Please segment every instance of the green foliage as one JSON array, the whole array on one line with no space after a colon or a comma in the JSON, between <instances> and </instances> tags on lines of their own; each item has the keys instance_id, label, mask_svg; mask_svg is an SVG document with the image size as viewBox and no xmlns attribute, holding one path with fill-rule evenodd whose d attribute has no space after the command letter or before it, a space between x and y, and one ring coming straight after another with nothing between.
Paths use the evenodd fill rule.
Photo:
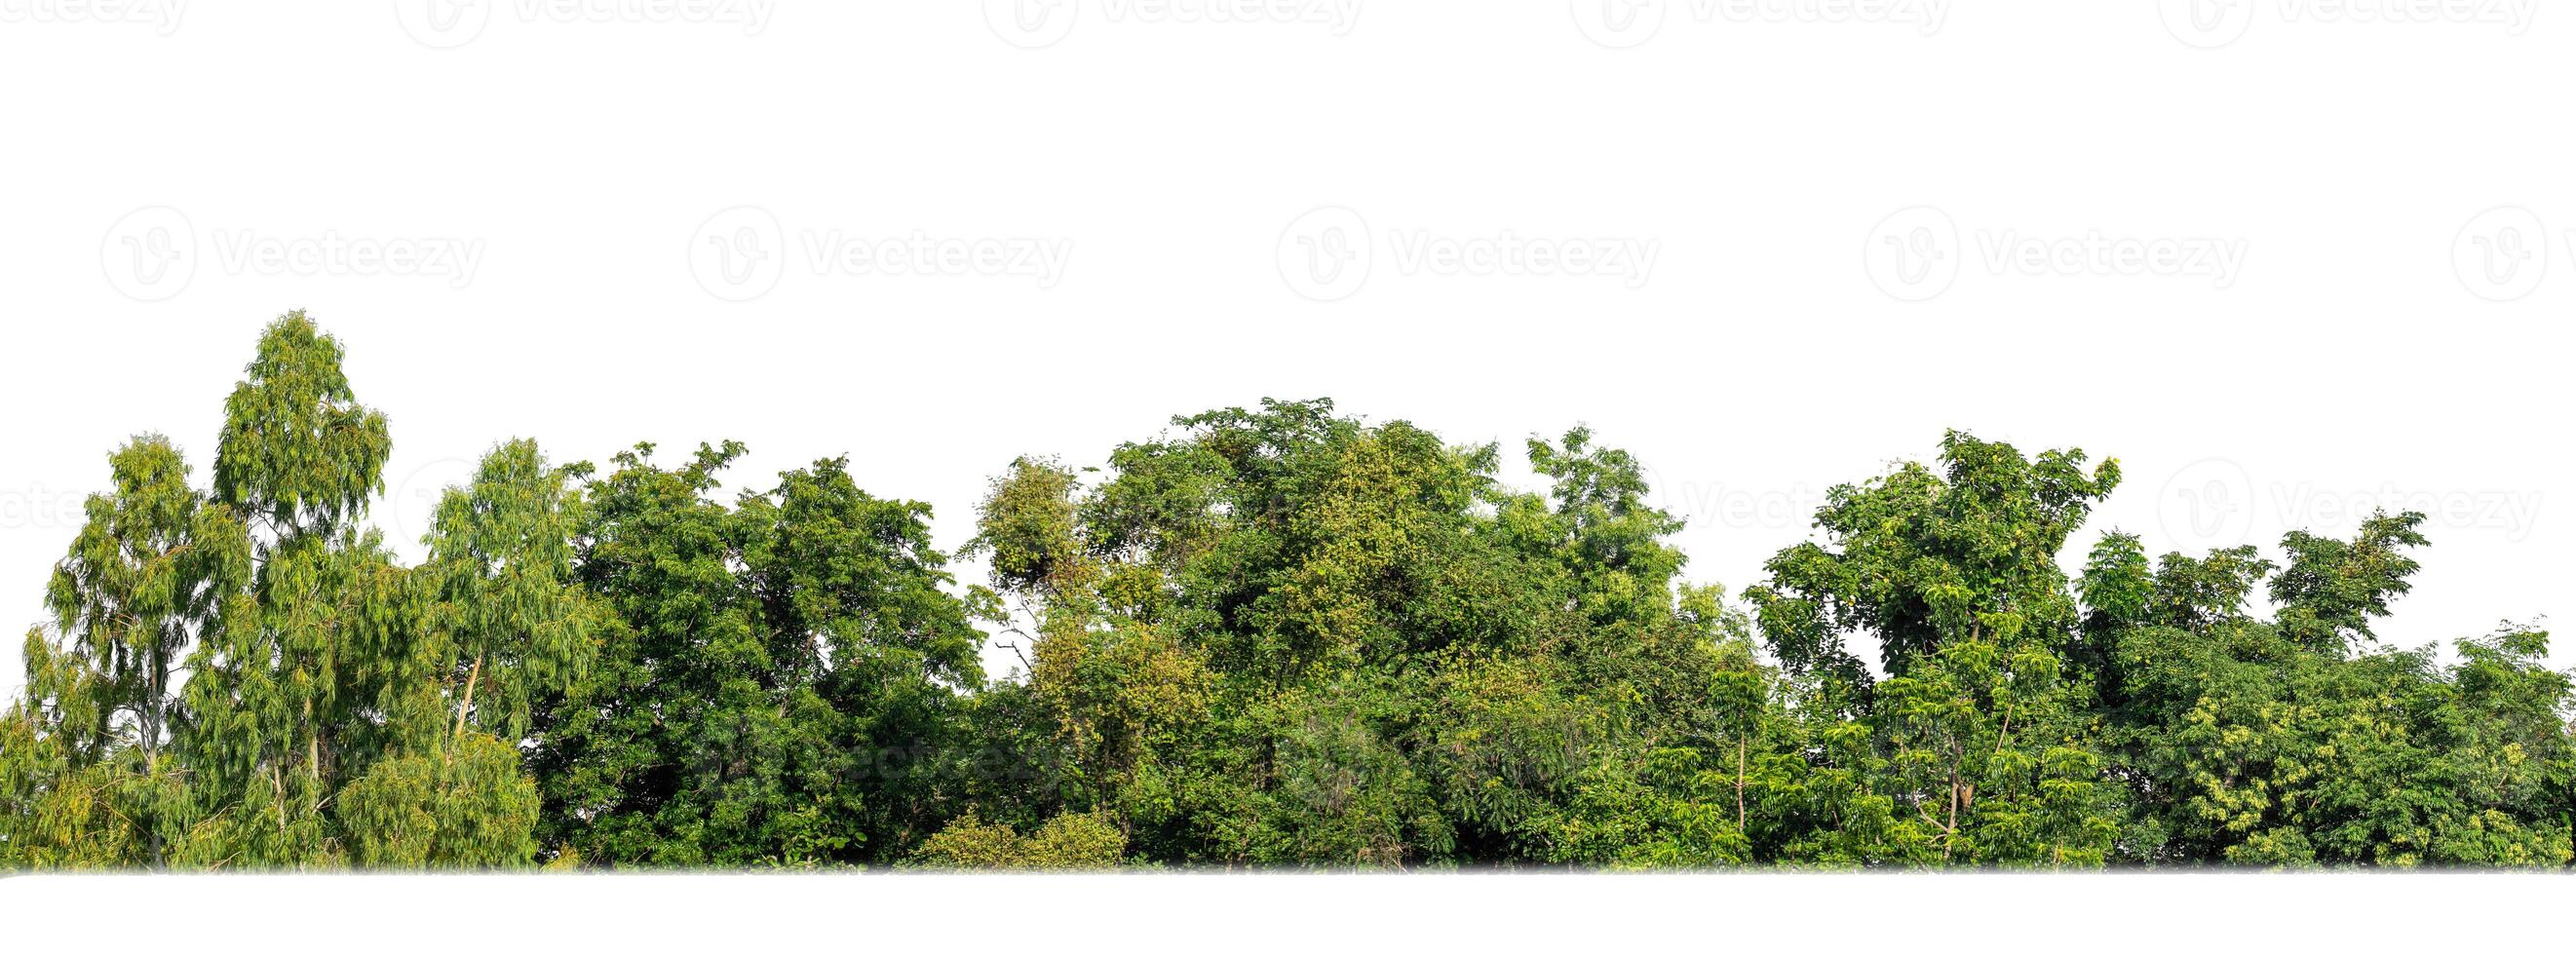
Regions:
<instances>
[{"instance_id":1,"label":"green foliage","mask_svg":"<svg viewBox=\"0 0 2576 955\"><path fill-rule=\"evenodd\" d=\"M0 862L33 867L169 866L231 868L525 864L533 860L534 787L513 745L446 729L444 714L465 712L472 686L457 649L491 653L505 664L490 679L510 702L577 669L578 592L567 589L567 528L544 513L562 499L536 500L542 461L531 444L506 447L442 517L433 568L402 568L363 522L390 447L383 416L359 403L340 369L341 346L297 312L271 323L227 406L211 491L193 489L176 448L158 435L139 438L111 459L114 491L91 499L87 523L48 588L54 632L29 635L27 690L0 726Z\"/></svg>"},{"instance_id":2,"label":"green foliage","mask_svg":"<svg viewBox=\"0 0 2576 955\"><path fill-rule=\"evenodd\" d=\"M2081 450L2050 451L2028 460L2012 447L1952 431L1943 441L1940 471L1912 462L1864 484L1835 487L1815 519L1840 549L1808 542L1783 550L1766 565L1773 581L1750 591L1772 649L1792 671L1819 673L1864 688L1870 679L1858 659L1843 647L1842 635L1862 631L1877 638L1885 671L1900 676L1916 661L1955 639L2053 643L2071 632L2077 615L2056 555L2089 511L2120 482L2117 461L2106 461L2087 475Z\"/></svg>"},{"instance_id":3,"label":"green foliage","mask_svg":"<svg viewBox=\"0 0 2576 955\"><path fill-rule=\"evenodd\" d=\"M524 865L536 853L532 832L540 804L534 783L521 769L519 753L495 737L477 733L460 737L449 752L438 756L406 755L380 761L338 794L339 810L349 833L349 861L356 866L392 868L500 868Z\"/></svg>"},{"instance_id":4,"label":"green foliage","mask_svg":"<svg viewBox=\"0 0 2576 955\"><path fill-rule=\"evenodd\" d=\"M2137 535L2104 533L2070 577L2062 551L2120 479L2118 463L1947 434L1936 459L1835 488L1815 516L1819 538L1779 549L1741 605L1690 578L1640 463L1582 426L1522 446L1541 488L1507 486L1498 445L1455 446L1406 421L1364 422L1317 400L1191 414L1087 470L1022 456L993 480L962 554L986 563L992 589L958 584L933 542L927 505L868 494L841 457L785 472L767 489L720 495L719 477L744 449L727 441L666 465L642 444L599 471L505 441L439 502L420 566L403 566L366 523L391 437L341 372L342 347L298 311L271 323L226 407L209 487L199 488L173 442L147 434L121 448L47 588L48 620L26 637L27 689L0 714L0 868L453 869L714 866L1096 869L1117 866L2047 868L2190 865L2564 867L2576 861L2576 680L2546 667L2546 633L2514 624L2436 652L2379 647L2372 628L2412 586L2422 515L2375 515L2348 541L2294 531L2273 555L2253 546L2155 557ZM1018 672L988 680L977 652L989 635L1018 654Z\"/></svg>"},{"instance_id":5,"label":"green foliage","mask_svg":"<svg viewBox=\"0 0 2576 955\"><path fill-rule=\"evenodd\" d=\"M2429 541L2417 530L2425 516L2412 512L2400 515L2377 514L2365 522L2358 537L2347 543L2294 531L2286 536L2282 544L2293 560L2271 585L2273 599L2283 606L2279 621L2285 635L2311 648L2340 652L2349 646L2376 639L2368 625L2371 618L2389 615L2389 601L2411 589L2408 579L2420 566L2400 548L2425 545Z\"/></svg>"},{"instance_id":6,"label":"green foliage","mask_svg":"<svg viewBox=\"0 0 2576 955\"><path fill-rule=\"evenodd\" d=\"M573 582L573 536L582 503L572 482L586 468L551 468L532 440L505 443L485 458L469 486L450 489L441 499L429 537L430 557L426 571L435 577L444 642L436 668L443 673L462 672L454 734L462 736L470 721L515 740L530 732L532 700L549 688L566 685L588 668L599 612ZM475 707L477 688L488 687L480 707Z\"/></svg>"},{"instance_id":7,"label":"green foliage","mask_svg":"<svg viewBox=\"0 0 2576 955\"><path fill-rule=\"evenodd\" d=\"M24 831L6 830L22 864L84 866L159 864L187 816L182 767L165 759L171 726L182 717L173 680L198 636L217 626L226 602L246 588L251 572L250 538L228 507L210 503L187 483L188 467L167 438L147 434L110 457L113 493L94 495L86 502L84 527L53 574L46 596L60 646L38 631L27 638L27 696L8 716L11 747L0 759L5 799L34 823Z\"/></svg>"},{"instance_id":8,"label":"green foliage","mask_svg":"<svg viewBox=\"0 0 2576 955\"><path fill-rule=\"evenodd\" d=\"M254 360L245 369L246 377L226 400L224 426L219 439L213 485L213 496L280 537L330 533L363 513L368 497L382 491L382 470L392 447L385 416L359 404L341 368L343 347L297 310L280 317L263 332Z\"/></svg>"},{"instance_id":9,"label":"green foliage","mask_svg":"<svg viewBox=\"0 0 2576 955\"><path fill-rule=\"evenodd\" d=\"M898 860L943 818L939 789L951 741L961 737L959 694L981 684L970 604L946 592L945 557L931 547L925 504L877 499L858 489L839 458L780 475L780 486L727 505L713 498L718 472L744 449L702 446L687 464L671 469L655 465L649 444L618 456L614 470L591 484L575 537L579 583L610 615L595 667L540 715L534 764L542 777L547 842L573 848L590 865L810 866Z\"/></svg>"},{"instance_id":10,"label":"green foliage","mask_svg":"<svg viewBox=\"0 0 2576 955\"><path fill-rule=\"evenodd\" d=\"M2293 560L2269 585L2282 608L2275 622L2245 614L2242 603L2275 567L2246 548L2215 552L2203 559L2168 554L2148 576L2134 539L2121 542L2119 555L2097 550L2087 581L2096 632L2105 646L2102 748L2130 793L2120 852L2131 861L2158 864L2220 862L2272 865L2565 865L2576 842L2568 826L2569 676L2545 669L2546 634L2516 626L2456 644L2459 661L2445 668L2426 650L2350 654L2417 567L2399 547L2422 546L2419 514L2373 516L2348 543L2294 532L2283 543ZM2130 590L2152 595L2134 611L2116 608Z\"/></svg>"},{"instance_id":11,"label":"green foliage","mask_svg":"<svg viewBox=\"0 0 2576 955\"><path fill-rule=\"evenodd\" d=\"M1483 861L1596 862L1606 800L1601 767L1643 767L1651 756L1741 728L1711 728L1711 686L1726 663L1753 668L1748 621L1711 591L1684 587L1681 555L1664 540L1680 523L1649 505L1641 467L1623 452L1595 447L1588 429L1528 443L1532 466L1551 481L1546 493L1515 492L1496 481L1497 447L1453 447L1402 421L1374 425L1335 415L1328 402L1274 403L1174 419L1180 434L1116 448L1104 477L1088 484L1060 466L1023 458L986 498L973 550L991 556L996 585L1019 600L1018 636L1031 642L1028 711L1047 731L1014 738L1020 764L1062 767L1052 798L1013 808L1031 823L1056 810L1113 817L1147 858L1180 863L1411 866Z\"/></svg>"},{"instance_id":12,"label":"green foliage","mask_svg":"<svg viewBox=\"0 0 2576 955\"><path fill-rule=\"evenodd\" d=\"M971 813L931 836L915 854L916 864L932 868L1012 870L1093 870L1113 867L1121 863L1127 839L1118 828L1096 815L1071 813L1054 817L1026 835L1003 823L985 823Z\"/></svg>"}]
</instances>

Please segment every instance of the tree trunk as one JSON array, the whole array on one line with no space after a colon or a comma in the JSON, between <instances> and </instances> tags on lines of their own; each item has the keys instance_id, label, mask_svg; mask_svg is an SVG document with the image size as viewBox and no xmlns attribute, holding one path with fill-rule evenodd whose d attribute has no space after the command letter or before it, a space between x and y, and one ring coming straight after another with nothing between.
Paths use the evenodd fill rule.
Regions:
<instances>
[{"instance_id":1,"label":"tree trunk","mask_svg":"<svg viewBox=\"0 0 2576 955\"><path fill-rule=\"evenodd\" d=\"M313 708L309 696L302 705L308 733L307 746L307 760L308 776L314 785L313 808L318 813L320 803L322 787L320 783L319 768L319 744L321 729L312 719Z\"/></svg>"},{"instance_id":2,"label":"tree trunk","mask_svg":"<svg viewBox=\"0 0 2576 955\"><path fill-rule=\"evenodd\" d=\"M142 746L145 758L147 778L157 777L157 762L162 710L162 686L166 681L166 665L156 647L145 704L141 715L142 731ZM151 855L151 868L158 870L165 867L163 840L158 828L158 813L154 812L146 819L147 839Z\"/></svg>"},{"instance_id":3,"label":"tree trunk","mask_svg":"<svg viewBox=\"0 0 2576 955\"><path fill-rule=\"evenodd\" d=\"M1946 864L1951 858L1955 842L1960 804L1960 782L1955 768L1950 775L1950 801L1947 821L1945 825L1944 852L1943 857Z\"/></svg>"},{"instance_id":4,"label":"tree trunk","mask_svg":"<svg viewBox=\"0 0 2576 955\"><path fill-rule=\"evenodd\" d=\"M158 828L159 816L157 810L149 818L146 823L149 844L151 855L151 868L155 870L166 868L163 840ZM157 756L147 749L146 758L146 769L147 777L157 776Z\"/></svg>"},{"instance_id":5,"label":"tree trunk","mask_svg":"<svg viewBox=\"0 0 2576 955\"><path fill-rule=\"evenodd\" d=\"M450 744L447 748L447 753L443 760L443 764L452 764L452 760L456 741L461 739L483 661L483 654L478 652L470 671L459 705Z\"/></svg>"},{"instance_id":6,"label":"tree trunk","mask_svg":"<svg viewBox=\"0 0 2576 955\"><path fill-rule=\"evenodd\" d=\"M1738 751L1738 772L1735 784L1735 789L1738 827L1739 835L1743 832L1746 820L1746 814L1744 792L1746 785L1745 775L1746 769L1747 741L1740 737Z\"/></svg>"}]
</instances>

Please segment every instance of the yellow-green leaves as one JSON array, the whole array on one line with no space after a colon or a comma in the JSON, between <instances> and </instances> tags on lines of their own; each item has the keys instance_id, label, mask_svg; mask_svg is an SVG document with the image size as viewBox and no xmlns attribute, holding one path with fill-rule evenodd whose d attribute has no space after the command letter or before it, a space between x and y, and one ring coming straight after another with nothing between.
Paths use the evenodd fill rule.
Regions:
<instances>
[{"instance_id":1,"label":"yellow-green leaves","mask_svg":"<svg viewBox=\"0 0 2576 955\"><path fill-rule=\"evenodd\" d=\"M1124 834L1106 819L1092 814L1070 813L1056 816L1025 835L1006 824L984 822L970 813L929 838L914 856L919 865L934 868L1017 870L1098 870L1120 865L1127 841Z\"/></svg>"},{"instance_id":2,"label":"yellow-green leaves","mask_svg":"<svg viewBox=\"0 0 2576 955\"><path fill-rule=\"evenodd\" d=\"M506 442L486 456L469 485L449 489L440 501L429 535L429 566L438 594L437 679L448 685L456 720L447 735L461 737L468 726L486 728L514 741L529 733L534 698L542 693L563 691L587 671L601 612L573 582L573 536L581 502L570 471L550 465L532 440Z\"/></svg>"},{"instance_id":3,"label":"yellow-green leaves","mask_svg":"<svg viewBox=\"0 0 2576 955\"><path fill-rule=\"evenodd\" d=\"M531 833L539 808L535 785L521 770L518 751L485 733L469 733L457 739L447 755L409 754L381 761L339 793L337 811L348 833L349 862L357 866L387 868L515 868L529 865L536 851Z\"/></svg>"},{"instance_id":4,"label":"yellow-green leaves","mask_svg":"<svg viewBox=\"0 0 2576 955\"><path fill-rule=\"evenodd\" d=\"M265 330L243 380L227 399L214 472L214 495L280 538L333 532L362 515L367 498L382 490L382 469L392 447L384 415L359 404L341 368L342 346L298 310L280 317Z\"/></svg>"}]
</instances>

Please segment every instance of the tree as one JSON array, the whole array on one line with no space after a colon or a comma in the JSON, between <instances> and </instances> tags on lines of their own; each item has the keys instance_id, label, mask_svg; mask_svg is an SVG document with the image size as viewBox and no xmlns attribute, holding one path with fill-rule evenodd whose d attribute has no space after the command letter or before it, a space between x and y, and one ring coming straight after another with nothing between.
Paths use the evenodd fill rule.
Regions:
<instances>
[{"instance_id":1,"label":"tree","mask_svg":"<svg viewBox=\"0 0 2576 955\"><path fill-rule=\"evenodd\" d=\"M383 750L389 722L375 716L419 707L418 649L426 638L430 593L422 578L397 565L376 532L359 528L369 496L379 493L390 444L383 415L358 403L340 367L343 349L298 310L268 325L243 380L229 397L213 475L216 500L253 521L255 570L250 593L230 606L220 632L201 644L191 659L185 734L208 820L191 834L185 855L202 864L337 865L342 859L339 835L326 810L330 794Z\"/></svg>"},{"instance_id":2,"label":"tree","mask_svg":"<svg viewBox=\"0 0 2576 955\"><path fill-rule=\"evenodd\" d=\"M483 460L470 486L451 489L442 497L427 541L447 639L436 672L459 674L451 739L463 739L470 723L512 741L530 732L532 701L543 692L559 691L579 678L593 654L597 611L574 582L572 534L579 518L580 500L574 482L586 469L552 467L533 441L519 440L501 445ZM491 686L476 709L477 690Z\"/></svg>"},{"instance_id":3,"label":"tree","mask_svg":"<svg viewBox=\"0 0 2576 955\"><path fill-rule=\"evenodd\" d=\"M75 791L127 831L122 838L84 827L88 851L128 844L137 855L108 854L115 862L163 864L166 844L187 821L184 782L163 757L180 698L173 677L201 635L216 626L227 601L246 587L250 573L249 538L229 508L209 503L187 481L189 468L167 437L140 436L110 458L114 492L89 497L84 527L54 572L46 597L61 645L31 633L28 647L29 697L15 716L26 756L51 760L49 775L84 778ZM57 821L92 817L89 812L73 812Z\"/></svg>"},{"instance_id":4,"label":"tree","mask_svg":"<svg viewBox=\"0 0 2576 955\"><path fill-rule=\"evenodd\" d=\"M1089 469L1024 455L994 478L961 554L985 561L992 589L955 581L925 505L863 491L847 458L823 458L750 492L719 491L741 444L710 445L667 467L645 443L598 470L551 461L533 440L504 441L440 500L419 566L404 566L366 521L391 446L385 416L357 401L338 342L297 311L269 324L226 407L209 488L196 487L174 441L146 434L121 447L47 588L48 620L26 636L27 689L0 712L0 869L140 867L453 869L724 866L1054 869L1192 865L1345 868L2083 867L2167 865L2565 867L2576 858L2576 675L2548 669L2546 631L2513 623L2436 649L2381 647L2373 628L2413 586L2424 516L2376 514L2347 539L2293 531L2279 545L2154 556L2139 535L2105 532L2070 578L2061 553L2120 473L2072 448L2034 455L1951 431L1938 457L1835 488L1816 515L1817 539L1779 549L1741 601L1692 580L1640 462L1581 425L1522 444L1536 484L1505 482L1499 444L1457 445L1407 421L1369 422L1315 399L1187 414ZM990 680L978 660L987 625L1019 658L1013 674Z\"/></svg>"},{"instance_id":5,"label":"tree","mask_svg":"<svg viewBox=\"0 0 2576 955\"><path fill-rule=\"evenodd\" d=\"M2292 531L2282 543L2292 562L2279 574L2250 547L2216 551L2202 559L2171 553L2148 575L2135 539L2105 540L2084 578L2093 624L2107 652L2104 742L2131 797L2121 850L2133 861L2159 864L2232 863L2275 865L2563 865L2571 857L2563 788L2550 782L2568 753L2568 676L2545 668L2546 634L2516 626L2455 645L2461 661L2444 668L2428 648L2351 654L2419 566L2401 547L2422 546L2418 514L2372 517L2349 542ZM2244 605L2267 576L2280 609L2275 621L2258 620Z\"/></svg>"},{"instance_id":6,"label":"tree","mask_svg":"<svg viewBox=\"0 0 2576 955\"><path fill-rule=\"evenodd\" d=\"M1783 550L1766 565L1773 581L1747 594L1757 604L1770 648L1793 670L1822 670L1865 687L1869 676L1842 644L1842 634L1863 631L1877 638L1884 669L1897 676L1948 641L2034 639L2051 646L2072 634L2076 610L2055 557L2097 502L2117 487L2120 473L2116 461L2106 461L2088 474L2080 468L2087 456L2079 450L2048 451L2028 460L2012 447L1953 431L1942 440L1941 472L1910 462L1866 484L1835 487L1816 516L1817 525L1836 540L1839 550L1808 542Z\"/></svg>"},{"instance_id":7,"label":"tree","mask_svg":"<svg viewBox=\"0 0 2576 955\"><path fill-rule=\"evenodd\" d=\"M574 849L590 865L820 865L899 860L950 813L939 792L949 742L957 736L957 691L977 686L975 602L946 593L945 557L930 545L927 505L874 498L856 487L842 458L783 474L776 490L743 495L733 508L712 499L719 471L744 451L732 442L702 448L680 468L656 466L650 444L617 456L615 469L590 484L576 537L576 579L613 617L590 675L540 714L537 765L544 783L546 841Z\"/></svg>"},{"instance_id":8,"label":"tree","mask_svg":"<svg viewBox=\"0 0 2576 955\"><path fill-rule=\"evenodd\" d=\"M475 487L455 492L432 540L433 569L402 568L363 522L390 447L382 415L360 405L339 367L342 347L297 311L270 323L227 406L211 496L190 487L179 452L160 436L140 437L112 459L116 489L89 502L90 520L48 590L60 642L31 635L29 692L2 725L0 801L13 810L0 830L13 860L26 865L255 867L365 865L521 865L530 861L536 795L513 745L466 728L477 683L494 683L504 704L483 721L516 735L532 685L579 665L584 599L567 586L564 475L547 469L531 444L509 445L488 462ZM456 659L459 649L500 660L488 677Z\"/></svg>"},{"instance_id":9,"label":"tree","mask_svg":"<svg viewBox=\"0 0 2576 955\"><path fill-rule=\"evenodd\" d=\"M2059 450L2027 458L2011 447L1953 431L1943 439L1940 471L1910 462L1867 484L1836 487L1816 518L1836 547L1800 543L1770 560L1771 582L1751 591L1768 645L1794 673L1817 678L1813 705L1854 718L1859 726L1826 728L1842 754L1824 763L1848 774L1821 794L1841 804L1817 811L1826 818L1890 812L1867 828L1879 837L1809 848L1823 859L1860 862L2100 865L2116 828L2115 811L2083 729L2089 687L2069 679L2062 657L2083 651L2077 606L2056 556L2094 504L2119 484L2117 461L2106 461L2087 475L2081 450ZM1889 679L1877 683L1843 643L1849 632L1875 637Z\"/></svg>"},{"instance_id":10,"label":"tree","mask_svg":"<svg viewBox=\"0 0 2576 955\"><path fill-rule=\"evenodd\" d=\"M2291 563L2271 583L2273 599L2284 607L2279 620L2286 635L2310 648L2344 653L2351 646L2376 639L2369 627L2370 618L2389 615L2389 601L2411 590L2409 579L2420 567L2399 548L2425 546L2428 542L2418 529L2426 516L2410 512L2399 515L2373 514L2353 541L2345 542L2294 531L2283 538L2283 548L2291 554Z\"/></svg>"},{"instance_id":11,"label":"tree","mask_svg":"<svg viewBox=\"0 0 2576 955\"><path fill-rule=\"evenodd\" d=\"M214 498L236 509L275 540L330 534L364 514L368 497L382 492L382 472L392 446L384 414L359 404L341 366L345 353L340 343L296 309L266 327L245 378L227 399L214 472Z\"/></svg>"},{"instance_id":12,"label":"tree","mask_svg":"<svg viewBox=\"0 0 2576 955\"><path fill-rule=\"evenodd\" d=\"M1015 807L1025 825L1062 811L1104 814L1148 857L1201 863L1403 866L1464 862L1589 860L1568 832L1613 824L1570 816L1583 788L1604 776L1641 773L1657 745L1694 746L1705 735L1722 613L1714 593L1681 600L1681 555L1664 540L1680 523L1649 505L1641 467L1622 451L1596 447L1587 428L1528 444L1532 465L1551 481L1545 493L1514 492L1496 482L1496 447L1453 447L1403 421L1373 425L1335 414L1329 402L1275 402L1174 418L1179 434L1116 447L1096 482L1045 459L1021 458L994 484L968 552L989 556L997 588L1017 600L1029 623L1014 636L1033 644L1025 697L1008 687L987 692L1034 705L996 710L1051 726L1044 734L1011 736L1025 764L1066 767L1057 799Z\"/></svg>"}]
</instances>

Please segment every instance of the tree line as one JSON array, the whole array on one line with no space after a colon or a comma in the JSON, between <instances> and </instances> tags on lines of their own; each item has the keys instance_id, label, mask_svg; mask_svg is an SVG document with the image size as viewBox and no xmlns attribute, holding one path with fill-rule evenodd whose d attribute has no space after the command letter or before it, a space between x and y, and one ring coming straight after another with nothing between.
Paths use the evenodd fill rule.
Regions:
<instances>
[{"instance_id":1,"label":"tree line","mask_svg":"<svg viewBox=\"0 0 2576 955\"><path fill-rule=\"evenodd\" d=\"M962 554L990 567L987 585L959 583L930 536L930 507L858 488L844 457L781 473L767 490L720 494L736 442L669 456L645 443L599 467L552 461L530 440L503 442L438 503L421 562L406 567L366 519L391 447L388 425L341 373L342 345L297 311L268 325L234 390L204 483L169 438L144 434L118 449L45 593L48 620L26 636L26 689L0 717L0 868L1250 867L2093 867L2190 865L2566 867L2576 855L2576 699L2537 627L2504 625L2445 654L2381 646L2373 631L2419 570L2422 514L2378 514L2348 540L2291 532L2271 559L2253 546L2155 557L2138 536L2107 533L2070 574L2059 552L2122 478L2116 462L1947 434L1938 456L1832 489L1807 540L1779 551L1741 594L1692 583L1636 460L1579 428L1524 448L1545 489L1508 487L1498 445L1455 445L1401 420L1371 424L1313 400L1188 414L1093 469L1022 457L992 481ZM989 636L1020 655L1010 678L988 678L978 657Z\"/></svg>"}]
</instances>

